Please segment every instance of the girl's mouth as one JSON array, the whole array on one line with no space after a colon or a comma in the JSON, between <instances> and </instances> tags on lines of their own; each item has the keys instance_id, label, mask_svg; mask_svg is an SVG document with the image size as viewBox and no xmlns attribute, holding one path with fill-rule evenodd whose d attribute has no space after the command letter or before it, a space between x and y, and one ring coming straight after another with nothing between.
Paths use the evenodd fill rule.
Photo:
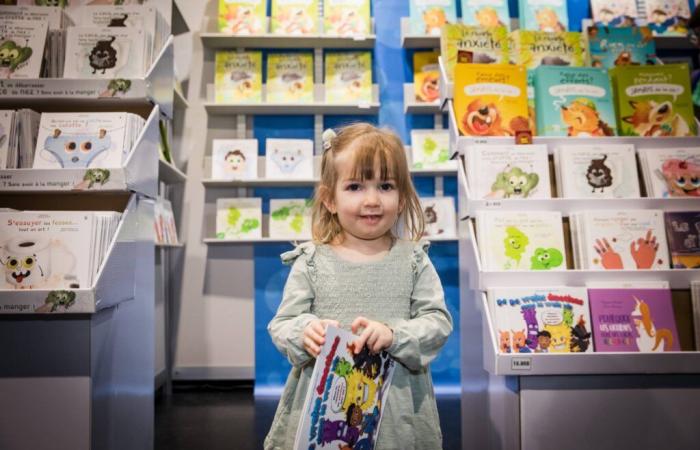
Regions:
<instances>
[{"instance_id":1,"label":"girl's mouth","mask_svg":"<svg viewBox=\"0 0 700 450\"><path fill-rule=\"evenodd\" d=\"M362 221L372 225L376 224L381 220L382 216L377 214L373 214L371 215L360 215L360 218Z\"/></svg>"}]
</instances>

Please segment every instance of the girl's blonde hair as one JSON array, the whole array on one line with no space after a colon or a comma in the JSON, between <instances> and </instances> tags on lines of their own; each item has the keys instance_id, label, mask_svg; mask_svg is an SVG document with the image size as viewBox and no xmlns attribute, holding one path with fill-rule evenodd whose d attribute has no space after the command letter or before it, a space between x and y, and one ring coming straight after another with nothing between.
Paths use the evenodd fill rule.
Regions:
<instances>
[{"instance_id":1,"label":"girl's blonde hair","mask_svg":"<svg viewBox=\"0 0 700 450\"><path fill-rule=\"evenodd\" d=\"M396 238L406 235L410 240L417 241L422 237L424 230L424 219L421 206L410 176L404 145L395 133L387 129L381 129L366 123L358 123L344 127L328 142L324 142L325 150L322 158L321 169L321 179L315 190L312 223L312 232L313 240L319 243L330 243L342 234L342 228L336 215L332 213L325 207L324 202L333 200L338 178L338 171L335 165L335 159L338 154L347 151L353 151L353 166L352 177L361 180L373 179L376 175L381 180L394 178L399 195L400 216L391 234ZM375 166L379 162L380 174L374 174Z\"/></svg>"}]
</instances>

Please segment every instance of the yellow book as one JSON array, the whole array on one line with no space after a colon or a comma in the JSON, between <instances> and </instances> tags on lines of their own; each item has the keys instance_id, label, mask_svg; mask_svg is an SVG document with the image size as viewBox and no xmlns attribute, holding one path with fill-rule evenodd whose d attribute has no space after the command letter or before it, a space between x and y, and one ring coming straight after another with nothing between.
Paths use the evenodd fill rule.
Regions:
<instances>
[{"instance_id":1,"label":"yellow book","mask_svg":"<svg viewBox=\"0 0 700 450\"><path fill-rule=\"evenodd\" d=\"M258 51L239 52L233 51L217 51L215 59L215 102L220 103L260 102L262 97L262 53Z\"/></svg>"},{"instance_id":2,"label":"yellow book","mask_svg":"<svg viewBox=\"0 0 700 450\"><path fill-rule=\"evenodd\" d=\"M371 34L370 0L324 0L324 31L327 35L348 37L353 36L362 36Z\"/></svg>"},{"instance_id":3,"label":"yellow book","mask_svg":"<svg viewBox=\"0 0 700 450\"><path fill-rule=\"evenodd\" d=\"M266 14L266 0L219 0L218 5L218 30L222 33L237 35L250 35L261 34L265 32Z\"/></svg>"},{"instance_id":4,"label":"yellow book","mask_svg":"<svg viewBox=\"0 0 700 450\"><path fill-rule=\"evenodd\" d=\"M526 30L517 30L510 33L510 43L511 61L516 64L522 65L529 69L533 69L541 65L563 65L575 67L583 66L585 61L581 32L556 32L558 33Z\"/></svg>"},{"instance_id":5,"label":"yellow book","mask_svg":"<svg viewBox=\"0 0 700 450\"><path fill-rule=\"evenodd\" d=\"M325 56L325 101L331 103L368 103L372 101L372 61L371 52L366 51L358 52L327 52Z\"/></svg>"},{"instance_id":6,"label":"yellow book","mask_svg":"<svg viewBox=\"0 0 700 450\"><path fill-rule=\"evenodd\" d=\"M414 80L414 87L415 99L420 102L433 102L438 100L440 95L439 88L439 71L438 60L439 52L434 51L426 52L420 52L416 51L413 56Z\"/></svg>"},{"instance_id":7,"label":"yellow book","mask_svg":"<svg viewBox=\"0 0 700 450\"><path fill-rule=\"evenodd\" d=\"M446 24L441 30L440 48L448 79L453 80L454 67L458 63L497 64L509 64L509 44L507 28L501 27L485 28L460 24Z\"/></svg>"},{"instance_id":8,"label":"yellow book","mask_svg":"<svg viewBox=\"0 0 700 450\"><path fill-rule=\"evenodd\" d=\"M294 35L307 35L317 33L318 13L318 0L272 0L271 7L271 33L277 34Z\"/></svg>"},{"instance_id":9,"label":"yellow book","mask_svg":"<svg viewBox=\"0 0 700 450\"><path fill-rule=\"evenodd\" d=\"M528 133L531 129L528 118L526 69L522 66L481 64L456 64L455 69L454 102L455 119L461 134L469 136L516 136L520 133Z\"/></svg>"},{"instance_id":10,"label":"yellow book","mask_svg":"<svg viewBox=\"0 0 700 450\"><path fill-rule=\"evenodd\" d=\"M313 57L311 53L270 53L267 57L267 78L266 99L270 102L314 102Z\"/></svg>"}]
</instances>

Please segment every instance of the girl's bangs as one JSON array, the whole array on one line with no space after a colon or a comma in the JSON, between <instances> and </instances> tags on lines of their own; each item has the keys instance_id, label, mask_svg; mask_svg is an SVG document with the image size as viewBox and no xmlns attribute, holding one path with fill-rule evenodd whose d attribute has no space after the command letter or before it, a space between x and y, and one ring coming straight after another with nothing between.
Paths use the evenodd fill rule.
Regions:
<instances>
[{"instance_id":1,"label":"girl's bangs","mask_svg":"<svg viewBox=\"0 0 700 450\"><path fill-rule=\"evenodd\" d=\"M381 142L371 143L369 139L363 139L354 146L352 178L362 181L368 180L376 178L382 180L394 179L400 175L399 168L399 163L395 154L391 151L391 147ZM378 165L379 174L374 173Z\"/></svg>"}]
</instances>

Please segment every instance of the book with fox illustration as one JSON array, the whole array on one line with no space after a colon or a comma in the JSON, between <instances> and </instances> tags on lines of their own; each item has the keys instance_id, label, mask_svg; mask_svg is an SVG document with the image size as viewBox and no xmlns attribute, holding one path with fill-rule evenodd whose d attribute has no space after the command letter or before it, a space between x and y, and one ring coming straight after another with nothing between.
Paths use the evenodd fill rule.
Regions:
<instances>
[{"instance_id":1,"label":"book with fox illustration","mask_svg":"<svg viewBox=\"0 0 700 450\"><path fill-rule=\"evenodd\" d=\"M215 58L215 99L216 103L260 102L262 98L262 53L258 51L239 52L235 51L217 51Z\"/></svg>"},{"instance_id":2,"label":"book with fox illustration","mask_svg":"<svg viewBox=\"0 0 700 450\"><path fill-rule=\"evenodd\" d=\"M657 63L655 42L651 30L647 27L640 27L611 28L601 27L588 27L585 35L586 41L586 62L588 66L609 69L616 66L633 65L652 65Z\"/></svg>"},{"instance_id":3,"label":"book with fox illustration","mask_svg":"<svg viewBox=\"0 0 700 450\"><path fill-rule=\"evenodd\" d=\"M409 0L409 13L410 29L411 33L419 35L440 36L440 31L442 26L449 23L453 24L457 22L456 6L456 0Z\"/></svg>"},{"instance_id":4,"label":"book with fox illustration","mask_svg":"<svg viewBox=\"0 0 700 450\"><path fill-rule=\"evenodd\" d=\"M486 28L503 27L510 29L510 18L508 0L461 0L462 20L464 24L478 26Z\"/></svg>"},{"instance_id":5,"label":"book with fox illustration","mask_svg":"<svg viewBox=\"0 0 700 450\"><path fill-rule=\"evenodd\" d=\"M566 31L568 30L568 17L567 0L518 0L518 4L520 24L520 29L525 30L533 30L552 33Z\"/></svg>"},{"instance_id":6,"label":"book with fox illustration","mask_svg":"<svg viewBox=\"0 0 700 450\"><path fill-rule=\"evenodd\" d=\"M438 101L440 96L439 87L439 66L438 61L439 53L435 51L416 51L413 56L414 82L414 91L416 101L429 103Z\"/></svg>"},{"instance_id":7,"label":"book with fox illustration","mask_svg":"<svg viewBox=\"0 0 700 450\"><path fill-rule=\"evenodd\" d=\"M600 27L621 28L626 28L633 27L638 16L637 4L637 0L591 0L591 14L595 25Z\"/></svg>"},{"instance_id":8,"label":"book with fox illustration","mask_svg":"<svg viewBox=\"0 0 700 450\"><path fill-rule=\"evenodd\" d=\"M459 24L449 24L442 27L440 42L441 54L448 79L453 81L455 65L459 63L492 64L508 64L509 59L508 33L506 27L484 28Z\"/></svg>"},{"instance_id":9,"label":"book with fox illustration","mask_svg":"<svg viewBox=\"0 0 700 450\"><path fill-rule=\"evenodd\" d=\"M657 198L680 197L700 197L700 147L670 147L666 148L643 148L638 150L647 196Z\"/></svg>"},{"instance_id":10,"label":"book with fox illustration","mask_svg":"<svg viewBox=\"0 0 700 450\"><path fill-rule=\"evenodd\" d=\"M264 0L218 0L218 31L222 33L236 35L250 35L265 33L266 15L266 8L267 2Z\"/></svg>"},{"instance_id":11,"label":"book with fox illustration","mask_svg":"<svg viewBox=\"0 0 700 450\"><path fill-rule=\"evenodd\" d=\"M370 51L358 51L356 52L326 52L325 57L325 101L331 103L372 103L372 56Z\"/></svg>"},{"instance_id":12,"label":"book with fox illustration","mask_svg":"<svg viewBox=\"0 0 700 450\"><path fill-rule=\"evenodd\" d=\"M271 4L270 25L270 32L274 34L293 35L303 35L316 34L318 29L318 0L272 0Z\"/></svg>"},{"instance_id":13,"label":"book with fox illustration","mask_svg":"<svg viewBox=\"0 0 700 450\"><path fill-rule=\"evenodd\" d=\"M313 57L312 53L269 53L267 57L267 67L266 100L270 102L314 102Z\"/></svg>"},{"instance_id":14,"label":"book with fox illustration","mask_svg":"<svg viewBox=\"0 0 700 450\"><path fill-rule=\"evenodd\" d=\"M351 37L354 36L363 36L371 34L370 0L323 0L324 22L324 33L331 36Z\"/></svg>"},{"instance_id":15,"label":"book with fox illustration","mask_svg":"<svg viewBox=\"0 0 700 450\"><path fill-rule=\"evenodd\" d=\"M682 269L689 268L700 268L700 212L665 212L664 216L669 247L671 256L672 268L678 268Z\"/></svg>"}]
</instances>

